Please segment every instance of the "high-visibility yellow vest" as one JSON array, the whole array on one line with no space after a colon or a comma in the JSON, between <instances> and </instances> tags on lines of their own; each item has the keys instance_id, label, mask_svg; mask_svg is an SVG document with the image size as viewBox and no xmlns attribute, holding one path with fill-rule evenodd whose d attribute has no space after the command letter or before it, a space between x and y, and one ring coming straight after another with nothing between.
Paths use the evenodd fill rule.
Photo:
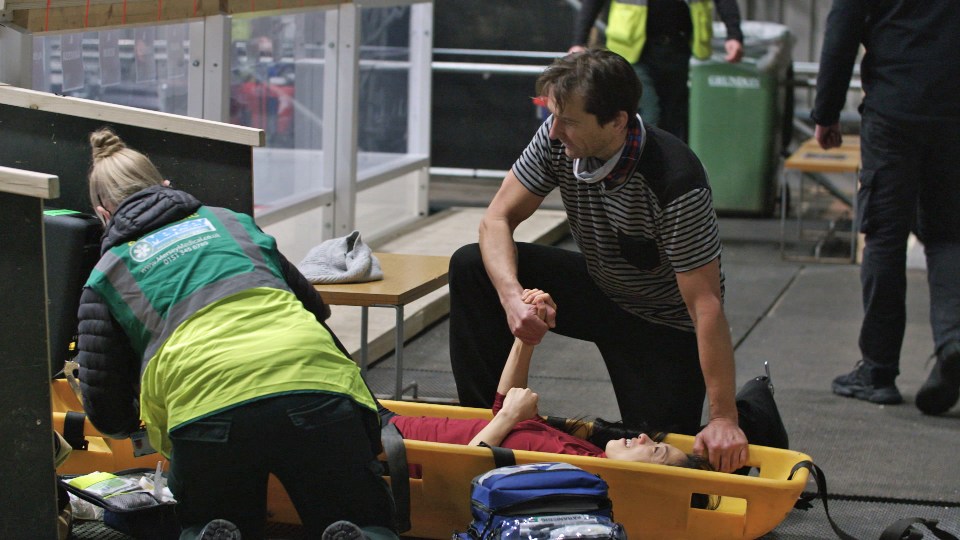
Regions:
<instances>
[{"instance_id":1,"label":"high-visibility yellow vest","mask_svg":"<svg viewBox=\"0 0 960 540\"><path fill-rule=\"evenodd\" d=\"M645 45L648 10L648 0L612 0L610 5L606 35L608 49L622 56L631 63L637 62ZM693 56L699 59L708 59L712 51L711 45L713 13L713 0L687 0L690 12L693 31L690 44Z\"/></svg>"}]
</instances>

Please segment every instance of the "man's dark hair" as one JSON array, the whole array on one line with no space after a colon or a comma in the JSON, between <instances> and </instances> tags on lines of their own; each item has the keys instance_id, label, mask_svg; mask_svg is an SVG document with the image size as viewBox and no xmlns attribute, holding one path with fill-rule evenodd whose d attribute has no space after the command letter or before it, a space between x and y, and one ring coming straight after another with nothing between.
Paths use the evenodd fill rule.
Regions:
<instances>
[{"instance_id":1,"label":"man's dark hair","mask_svg":"<svg viewBox=\"0 0 960 540\"><path fill-rule=\"evenodd\" d=\"M585 112L596 116L599 124L603 125L614 119L620 111L625 111L629 117L635 116L642 90L641 84L633 68L624 58L610 51L601 49L590 49L582 52L570 54L556 60L541 74L536 83L537 96L544 96L552 92L558 112L562 111L565 105L573 96L580 95L583 99Z\"/></svg>"}]
</instances>

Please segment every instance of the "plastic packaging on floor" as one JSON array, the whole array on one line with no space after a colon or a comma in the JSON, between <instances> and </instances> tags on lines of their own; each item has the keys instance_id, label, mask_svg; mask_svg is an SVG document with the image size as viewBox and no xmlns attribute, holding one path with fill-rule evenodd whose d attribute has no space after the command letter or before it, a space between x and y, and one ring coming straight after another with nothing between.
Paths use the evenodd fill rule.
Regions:
<instances>
[{"instance_id":1,"label":"plastic packaging on floor","mask_svg":"<svg viewBox=\"0 0 960 540\"><path fill-rule=\"evenodd\" d=\"M808 471L801 469L789 480L791 469L798 462L811 459L806 455L798 452L751 445L749 465L760 470L756 476L745 476L659 465L580 456L573 456L514 450L517 464L550 461L564 461L599 475L608 483L615 520L623 524L629 538L757 538L770 531L784 520L806 485ZM407 440L405 444L407 460L412 469L418 466L420 478L410 478L411 518L412 529L404 535L423 538L449 538L452 531L463 530L472 519L470 511L470 482L475 476L494 468L491 452L486 448ZM490 418L490 410L407 402L383 401L384 406L400 415L462 418ZM694 493L720 497L719 507L713 510L691 508ZM665 440L688 453L692 450L693 437L670 434Z\"/></svg>"},{"instance_id":2,"label":"plastic packaging on floor","mask_svg":"<svg viewBox=\"0 0 960 540\"><path fill-rule=\"evenodd\" d=\"M71 508L73 519L80 520L103 520L103 508L95 505L89 502L79 498L75 495L69 494Z\"/></svg>"}]
</instances>

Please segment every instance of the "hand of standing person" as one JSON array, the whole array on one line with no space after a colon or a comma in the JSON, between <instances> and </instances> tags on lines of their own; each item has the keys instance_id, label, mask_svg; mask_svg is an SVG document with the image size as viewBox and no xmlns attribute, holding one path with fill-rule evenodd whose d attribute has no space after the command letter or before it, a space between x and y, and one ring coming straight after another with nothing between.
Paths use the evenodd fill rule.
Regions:
<instances>
[{"instance_id":1,"label":"hand of standing person","mask_svg":"<svg viewBox=\"0 0 960 540\"><path fill-rule=\"evenodd\" d=\"M842 135L839 122L838 122L828 126L816 125L815 132L815 137L817 141L824 150L828 149L840 147L842 143Z\"/></svg>"},{"instance_id":2,"label":"hand of standing person","mask_svg":"<svg viewBox=\"0 0 960 540\"><path fill-rule=\"evenodd\" d=\"M741 61L743 54L743 45L739 40L733 39L729 39L725 41L724 47L726 52L725 57L725 61L731 63L737 63Z\"/></svg>"}]
</instances>

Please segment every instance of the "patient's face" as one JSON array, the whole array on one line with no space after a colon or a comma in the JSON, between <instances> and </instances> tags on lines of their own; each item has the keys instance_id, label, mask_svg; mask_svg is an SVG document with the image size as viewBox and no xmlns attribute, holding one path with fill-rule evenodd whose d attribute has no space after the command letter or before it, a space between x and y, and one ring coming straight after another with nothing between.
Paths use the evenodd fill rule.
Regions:
<instances>
[{"instance_id":1,"label":"patient's face","mask_svg":"<svg viewBox=\"0 0 960 540\"><path fill-rule=\"evenodd\" d=\"M640 434L637 438L612 440L607 443L605 450L606 458L646 463L652 463L676 466L683 464L687 458L685 453L672 445L666 443L653 441L645 434Z\"/></svg>"}]
</instances>

